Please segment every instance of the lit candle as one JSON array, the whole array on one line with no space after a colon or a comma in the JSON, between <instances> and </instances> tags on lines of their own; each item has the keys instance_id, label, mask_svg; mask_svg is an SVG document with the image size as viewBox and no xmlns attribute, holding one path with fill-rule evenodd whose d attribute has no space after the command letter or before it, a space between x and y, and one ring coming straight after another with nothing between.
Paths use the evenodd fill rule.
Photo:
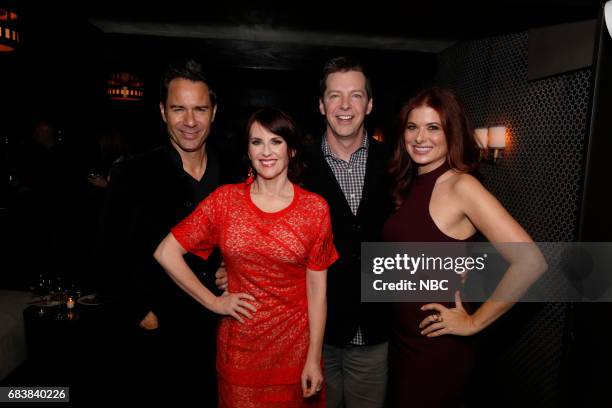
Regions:
<instances>
[{"instance_id":1,"label":"lit candle","mask_svg":"<svg viewBox=\"0 0 612 408\"><path fill-rule=\"evenodd\" d=\"M69 296L67 300L67 305L66 303L67 309L73 309L75 305L74 297L70 296Z\"/></svg>"}]
</instances>

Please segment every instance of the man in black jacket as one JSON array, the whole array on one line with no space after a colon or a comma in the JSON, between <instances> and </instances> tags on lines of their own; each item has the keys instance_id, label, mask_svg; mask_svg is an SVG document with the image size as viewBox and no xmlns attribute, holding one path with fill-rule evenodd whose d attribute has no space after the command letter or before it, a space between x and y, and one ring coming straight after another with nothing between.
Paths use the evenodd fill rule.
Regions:
<instances>
[{"instance_id":1,"label":"man in black jacket","mask_svg":"<svg viewBox=\"0 0 612 408\"><path fill-rule=\"evenodd\" d=\"M203 73L201 64L191 59L168 67L161 80L160 111L169 135L168 144L121 163L111 173L104 227L104 246L109 278L106 293L112 300L113 317L121 335L119 346L125 367L118 368L131 380L130 392L139 397L148 395L154 398L161 392L175 398L185 397L190 393L198 400L204 400L211 406L216 404L215 342L216 316L185 293L168 277L154 259L152 254L159 243L172 227L193 211L199 202L221 184L220 162L206 144L217 108L215 95ZM219 264L219 255L207 261L188 254L185 259L205 285L215 291L214 274Z\"/></svg>"},{"instance_id":2,"label":"man in black jacket","mask_svg":"<svg viewBox=\"0 0 612 408\"><path fill-rule=\"evenodd\" d=\"M335 245L341 257L328 271L328 312L324 344L325 378L327 386L327 406L333 408L345 406L349 408L384 407L387 377L387 351L389 331L388 309L384 304L360 303L360 256L361 242L376 241L380 239L382 225L392 209L385 169L391 154L386 147L365 134L364 119L372 111L373 101L370 83L361 64L348 57L337 57L326 64L321 85L319 107L326 120L326 131L322 138L306 155L307 172L304 176L305 187L325 198L330 208Z\"/></svg>"}]
</instances>

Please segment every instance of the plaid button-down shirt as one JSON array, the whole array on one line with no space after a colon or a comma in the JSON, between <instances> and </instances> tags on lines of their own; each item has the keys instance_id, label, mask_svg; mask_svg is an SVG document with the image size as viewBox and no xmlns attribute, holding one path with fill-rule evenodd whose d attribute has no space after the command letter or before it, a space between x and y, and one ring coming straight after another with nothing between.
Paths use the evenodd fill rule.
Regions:
<instances>
[{"instance_id":1,"label":"plaid button-down shirt","mask_svg":"<svg viewBox=\"0 0 612 408\"><path fill-rule=\"evenodd\" d=\"M348 162L336 157L331 150L327 140L326 134L322 139L322 148L323 154L327 163L330 167L346 199L353 214L356 215L361 201L365 177L369 143L368 137L364 134L362 145L356 151L352 153ZM359 326L357 332L350 344L357 345L365 345Z\"/></svg>"},{"instance_id":2,"label":"plaid button-down shirt","mask_svg":"<svg viewBox=\"0 0 612 408\"><path fill-rule=\"evenodd\" d=\"M322 140L322 150L326 161L330 167L337 180L353 214L356 215L360 204L365 177L369 143L367 135L364 135L362 144L356 151L352 153L348 162L336 157L331 150L327 141L327 137L324 136Z\"/></svg>"}]
</instances>

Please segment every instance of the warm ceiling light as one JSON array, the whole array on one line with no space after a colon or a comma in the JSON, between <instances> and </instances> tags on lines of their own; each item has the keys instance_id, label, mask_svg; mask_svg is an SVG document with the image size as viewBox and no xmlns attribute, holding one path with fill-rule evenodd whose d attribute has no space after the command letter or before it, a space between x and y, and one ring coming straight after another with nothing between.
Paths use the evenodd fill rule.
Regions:
<instances>
[{"instance_id":1,"label":"warm ceiling light","mask_svg":"<svg viewBox=\"0 0 612 408\"><path fill-rule=\"evenodd\" d=\"M144 85L141 79L131 73L125 72L114 72L109 75L107 81L106 92L109 98L113 100L136 101L142 100L144 96Z\"/></svg>"},{"instance_id":2,"label":"warm ceiling light","mask_svg":"<svg viewBox=\"0 0 612 408\"><path fill-rule=\"evenodd\" d=\"M17 27L18 16L15 11L5 8L0 8L0 52L9 52L14 51L19 42L19 34Z\"/></svg>"}]
</instances>

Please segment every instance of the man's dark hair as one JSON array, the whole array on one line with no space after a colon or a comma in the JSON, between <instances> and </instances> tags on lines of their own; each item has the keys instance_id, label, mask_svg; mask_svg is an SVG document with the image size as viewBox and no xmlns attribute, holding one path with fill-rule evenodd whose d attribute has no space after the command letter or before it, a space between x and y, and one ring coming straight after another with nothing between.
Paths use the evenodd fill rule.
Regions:
<instances>
[{"instance_id":1,"label":"man's dark hair","mask_svg":"<svg viewBox=\"0 0 612 408\"><path fill-rule=\"evenodd\" d=\"M171 81L178 78L186 79L195 82L202 82L206 84L208 88L211 101L213 108L216 104L216 95L209 82L205 74L201 63L192 59L188 59L170 63L163 73L160 84L160 101L165 104L168 96L168 88Z\"/></svg>"},{"instance_id":2,"label":"man's dark hair","mask_svg":"<svg viewBox=\"0 0 612 408\"><path fill-rule=\"evenodd\" d=\"M323 69L323 76L320 82L320 97L323 98L327 87L326 81L329 75L339 72L357 71L364 74L366 81L366 91L368 99L372 99L372 87L363 63L350 56L341 56L330 59L325 65Z\"/></svg>"}]
</instances>

